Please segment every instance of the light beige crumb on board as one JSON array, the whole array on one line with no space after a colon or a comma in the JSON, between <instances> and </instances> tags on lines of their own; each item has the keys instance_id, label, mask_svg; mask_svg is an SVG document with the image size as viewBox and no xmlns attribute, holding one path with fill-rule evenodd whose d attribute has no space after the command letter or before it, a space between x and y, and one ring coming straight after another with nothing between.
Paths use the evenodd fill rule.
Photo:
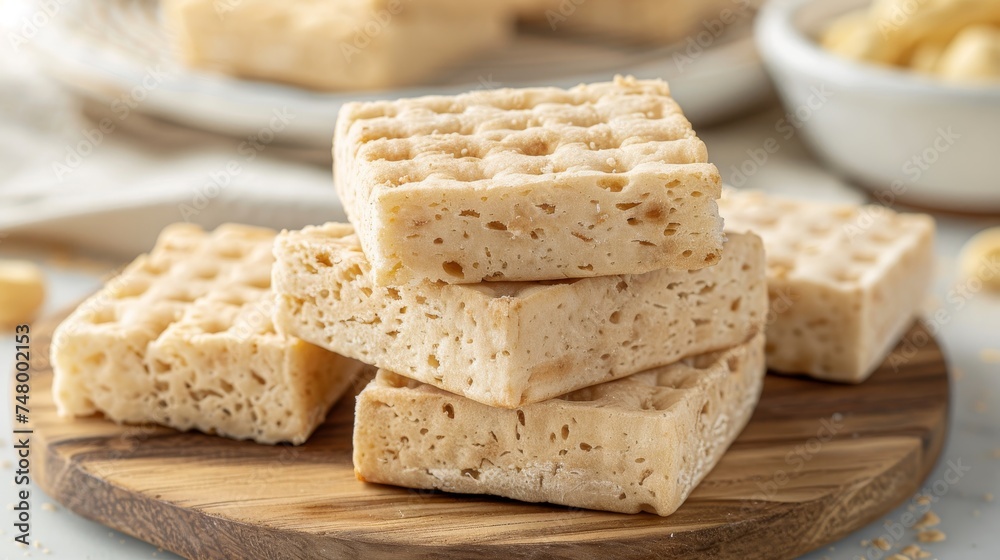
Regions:
<instances>
[{"instance_id":1,"label":"light beige crumb on board","mask_svg":"<svg viewBox=\"0 0 1000 560\"><path fill-rule=\"evenodd\" d=\"M988 502L993 502L995 496L991 493L985 493L983 497L984 501L990 503Z\"/></svg>"},{"instance_id":2,"label":"light beige crumb on board","mask_svg":"<svg viewBox=\"0 0 1000 560\"><path fill-rule=\"evenodd\" d=\"M938 515L931 511L927 511L922 517L914 526L916 529L921 529L938 525L941 521Z\"/></svg>"},{"instance_id":3,"label":"light beige crumb on board","mask_svg":"<svg viewBox=\"0 0 1000 560\"><path fill-rule=\"evenodd\" d=\"M873 545L883 551L887 551L891 549L891 544L885 539L880 537L873 540L872 543Z\"/></svg>"},{"instance_id":4,"label":"light beige crumb on board","mask_svg":"<svg viewBox=\"0 0 1000 560\"><path fill-rule=\"evenodd\" d=\"M980 352L980 360L985 363L990 364L1000 364L1000 349L992 348L983 348Z\"/></svg>"},{"instance_id":5,"label":"light beige crumb on board","mask_svg":"<svg viewBox=\"0 0 1000 560\"><path fill-rule=\"evenodd\" d=\"M46 511L53 512L58 511L57 507L54 504L47 502L42 504L42 509Z\"/></svg>"},{"instance_id":6,"label":"light beige crumb on board","mask_svg":"<svg viewBox=\"0 0 1000 560\"><path fill-rule=\"evenodd\" d=\"M910 560L908 557L898 553L891 556L890 556L888 560Z\"/></svg>"},{"instance_id":7,"label":"light beige crumb on board","mask_svg":"<svg viewBox=\"0 0 1000 560\"><path fill-rule=\"evenodd\" d=\"M917 540L924 543L931 543L942 542L946 540L946 534L940 530L933 529L922 531L917 535Z\"/></svg>"},{"instance_id":8,"label":"light beige crumb on board","mask_svg":"<svg viewBox=\"0 0 1000 560\"><path fill-rule=\"evenodd\" d=\"M918 504L923 505L927 505L931 503L932 501L930 497L925 495L920 495L922 496L918 496L916 500Z\"/></svg>"}]
</instances>

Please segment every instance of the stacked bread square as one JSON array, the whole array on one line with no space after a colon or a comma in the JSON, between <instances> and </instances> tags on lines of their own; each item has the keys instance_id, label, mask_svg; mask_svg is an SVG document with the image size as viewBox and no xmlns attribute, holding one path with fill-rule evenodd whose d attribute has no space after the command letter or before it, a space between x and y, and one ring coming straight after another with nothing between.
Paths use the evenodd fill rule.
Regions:
<instances>
[{"instance_id":1,"label":"stacked bread square","mask_svg":"<svg viewBox=\"0 0 1000 560\"><path fill-rule=\"evenodd\" d=\"M261 443L304 442L361 370L363 365L275 331L272 316L274 298L270 288L274 231L239 225L225 225L210 234L191 224L176 224L164 230L151 253L140 257L78 308L55 330L51 353L55 375L53 392L62 415L84 416L99 412L115 422L132 423L154 422L181 430L194 429L237 439L252 439Z\"/></svg>"},{"instance_id":2,"label":"stacked bread square","mask_svg":"<svg viewBox=\"0 0 1000 560\"><path fill-rule=\"evenodd\" d=\"M335 183L353 225L329 224L281 234L275 244L276 325L279 331L380 368L375 380L358 396L354 441L355 468L360 479L410 487L495 495L613 511L671 514L712 467L749 419L765 373L762 332L767 303L763 243L751 233L724 236L716 202L721 193L721 178L663 82L619 78L613 82L575 87L482 91L457 96L349 104L342 110L335 140Z\"/></svg>"}]
</instances>

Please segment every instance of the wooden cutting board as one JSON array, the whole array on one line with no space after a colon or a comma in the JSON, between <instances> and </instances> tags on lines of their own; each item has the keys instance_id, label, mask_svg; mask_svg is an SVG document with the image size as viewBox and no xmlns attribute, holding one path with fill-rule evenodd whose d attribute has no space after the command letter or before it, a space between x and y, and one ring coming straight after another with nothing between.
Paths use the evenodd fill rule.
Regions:
<instances>
[{"instance_id":1,"label":"wooden cutting board","mask_svg":"<svg viewBox=\"0 0 1000 560\"><path fill-rule=\"evenodd\" d=\"M921 326L915 325L890 359L865 385L841 386L782 376L768 376L761 403L747 428L710 475L675 514L665 519L651 514L623 515L525 503L490 497L449 495L361 483L355 479L351 461L352 399L345 399L306 445L270 447L148 426L121 427L97 417L72 420L57 417L50 393L52 374L47 362L47 344L54 322L47 322L33 333L32 419L36 480L45 491L72 511L186 557L213 559L246 558L592 558L791 558L838 539L880 517L916 492L941 453L948 421L949 377L939 346Z\"/></svg>"}]
</instances>

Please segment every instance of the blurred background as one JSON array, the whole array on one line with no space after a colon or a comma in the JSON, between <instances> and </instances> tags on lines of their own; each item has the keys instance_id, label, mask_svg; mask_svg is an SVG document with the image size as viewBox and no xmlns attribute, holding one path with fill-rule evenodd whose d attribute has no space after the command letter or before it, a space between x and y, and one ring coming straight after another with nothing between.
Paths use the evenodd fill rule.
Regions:
<instances>
[{"instance_id":1,"label":"blurred background","mask_svg":"<svg viewBox=\"0 0 1000 560\"><path fill-rule=\"evenodd\" d=\"M995 350L1000 347L1000 300L990 292L1000 281L987 270L973 282L960 271L962 249L973 236L1000 223L1000 0L293 0L0 0L0 303L5 307L0 323L26 322L44 300L44 313L63 308L91 292L116 267L149 248L162 226L184 220L211 228L232 221L286 229L345 218L332 185L331 139L338 108L348 101L536 85L567 87L623 74L666 79L728 184L802 198L872 204L896 210L932 212L939 222L937 294L927 313L946 312L941 334L958 373L955 397L959 416L947 455L983 459L965 482L969 497L1000 486L1000 461L986 456L1000 445L1000 410L995 405L1000 376ZM124 558L152 552L143 545L53 508L39 512L38 528L55 553L86 550L98 558ZM965 524L942 549L957 558L1000 558L1000 540L985 529L1000 523L997 507L955 497L945 508ZM854 558L862 535L823 553L832 558ZM30 298L10 299L16 287L30 282L41 273L43 289ZM978 246L1000 258L1000 234L985 233Z\"/></svg>"}]
</instances>

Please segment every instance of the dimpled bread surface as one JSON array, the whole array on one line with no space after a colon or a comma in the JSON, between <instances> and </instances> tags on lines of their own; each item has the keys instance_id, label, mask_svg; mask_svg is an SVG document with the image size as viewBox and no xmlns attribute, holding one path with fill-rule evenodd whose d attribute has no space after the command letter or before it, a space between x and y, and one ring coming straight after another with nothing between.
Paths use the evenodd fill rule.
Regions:
<instances>
[{"instance_id":1,"label":"dimpled bread surface","mask_svg":"<svg viewBox=\"0 0 1000 560\"><path fill-rule=\"evenodd\" d=\"M187 65L242 77L284 82L320 90L358 90L387 88L427 81L440 71L477 53L504 44L512 32L507 8L498 2L466 2L451 0L293 0L282 2L267 0L163 0L162 12L179 56Z\"/></svg>"},{"instance_id":2,"label":"dimpled bread surface","mask_svg":"<svg viewBox=\"0 0 1000 560\"><path fill-rule=\"evenodd\" d=\"M370 262L376 285L395 285L423 279L459 284L483 281L526 281L641 273L664 268L695 270L715 264L720 259L723 234L716 203L722 189L718 169L707 162L707 151L662 82L619 77L613 82L578 86L572 89L542 88L478 91L450 97L434 97L346 104L339 114L334 148L336 188Z\"/></svg>"},{"instance_id":3,"label":"dimpled bread surface","mask_svg":"<svg viewBox=\"0 0 1000 560\"><path fill-rule=\"evenodd\" d=\"M359 479L372 482L461 493L492 494L529 502L547 502L576 507L626 513L645 511L663 515L672 514L713 467L746 425L759 398L764 375L763 332L732 348L571 393L565 396L513 410L492 408L382 370L358 397L354 437L354 466Z\"/></svg>"},{"instance_id":4,"label":"dimpled bread surface","mask_svg":"<svg viewBox=\"0 0 1000 560\"><path fill-rule=\"evenodd\" d=\"M726 243L720 265L694 272L661 270L637 275L620 275L564 281L449 285L431 282L381 288L372 282L370 268L350 225L329 224L280 234L275 244L274 290L278 293L275 320L279 330L330 350L387 369L489 405L511 408L674 362L684 357L737 345L763 326L767 302L763 247L760 239L752 235L732 235Z\"/></svg>"},{"instance_id":5,"label":"dimpled bread surface","mask_svg":"<svg viewBox=\"0 0 1000 560\"><path fill-rule=\"evenodd\" d=\"M754 192L727 189L719 205L729 231L749 231L762 236L767 254L767 270L770 305L766 331L768 368L783 372L807 374L823 380L855 383L864 382L884 359L918 314L933 277L933 239L935 227L932 217L920 214L899 214L881 206L849 206L787 200Z\"/></svg>"},{"instance_id":6,"label":"dimpled bread surface","mask_svg":"<svg viewBox=\"0 0 1000 560\"><path fill-rule=\"evenodd\" d=\"M195 430L264 443L302 443L323 419L327 410L347 388L361 368L361 364L275 332L272 319L273 297L270 285L274 231L227 224L208 234L194 225L180 224L165 228L151 254L141 256L58 326L53 339L54 396L61 415L82 416L99 412L116 422L161 424L181 430Z\"/></svg>"}]
</instances>

